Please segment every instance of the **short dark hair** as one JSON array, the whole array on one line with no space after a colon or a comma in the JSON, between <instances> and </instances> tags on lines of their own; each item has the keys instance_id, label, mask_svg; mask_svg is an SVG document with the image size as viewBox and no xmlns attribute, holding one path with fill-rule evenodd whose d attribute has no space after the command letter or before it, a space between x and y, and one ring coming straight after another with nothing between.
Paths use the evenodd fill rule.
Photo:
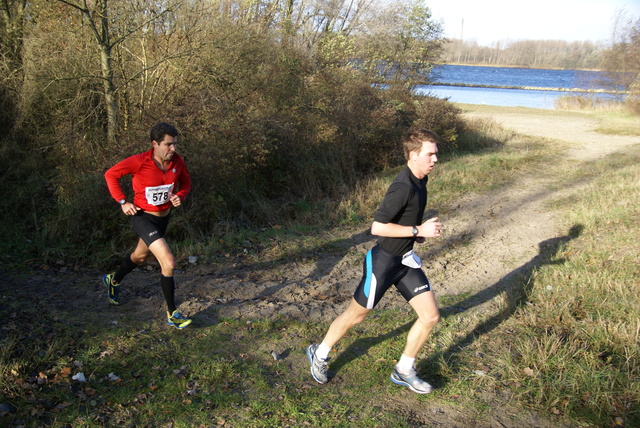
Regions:
<instances>
[{"instance_id":1,"label":"short dark hair","mask_svg":"<svg viewBox=\"0 0 640 428\"><path fill-rule=\"evenodd\" d=\"M152 126L150 133L150 137L151 141L161 142L166 134L172 137L177 137L179 133L177 129L169 123L163 122L159 122Z\"/></svg>"},{"instance_id":2,"label":"short dark hair","mask_svg":"<svg viewBox=\"0 0 640 428\"><path fill-rule=\"evenodd\" d=\"M416 127L408 129L404 136L403 141L403 147L406 160L410 160L409 159L410 152L420 150L424 141L426 141L438 144L440 140L439 136L433 132L423 128L418 128Z\"/></svg>"}]
</instances>

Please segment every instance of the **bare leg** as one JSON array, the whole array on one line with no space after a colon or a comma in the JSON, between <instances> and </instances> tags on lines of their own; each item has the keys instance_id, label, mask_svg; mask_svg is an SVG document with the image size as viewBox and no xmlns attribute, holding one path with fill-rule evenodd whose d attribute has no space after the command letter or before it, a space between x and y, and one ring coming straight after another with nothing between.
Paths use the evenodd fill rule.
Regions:
<instances>
[{"instance_id":1,"label":"bare leg","mask_svg":"<svg viewBox=\"0 0 640 428\"><path fill-rule=\"evenodd\" d=\"M419 378L413 366L416 356L428 338L433 328L440 318L434 292L430 291L414 297L409 302L418 316L417 320L413 325L410 330L407 337L407 342L403 354L394 369L390 377L392 382L407 387L414 392L421 394L426 394L431 392L433 388L430 384Z\"/></svg>"},{"instance_id":2,"label":"bare leg","mask_svg":"<svg viewBox=\"0 0 640 428\"><path fill-rule=\"evenodd\" d=\"M138 265L144 262L148 257L150 253L149 247L146 244L140 237L136 247L130 256L131 260Z\"/></svg>"},{"instance_id":3,"label":"bare leg","mask_svg":"<svg viewBox=\"0 0 640 428\"><path fill-rule=\"evenodd\" d=\"M329 381L327 370L327 355L333 346L354 326L362 322L366 317L370 310L362 307L352 298L351 302L348 308L333 321L320 345L313 344L308 347L306 352L311 366L311 373L314 379L319 383L323 384ZM322 353L317 353L319 348Z\"/></svg>"},{"instance_id":4,"label":"bare leg","mask_svg":"<svg viewBox=\"0 0 640 428\"><path fill-rule=\"evenodd\" d=\"M148 248L158 261L160 265L162 276L169 277L173 276L173 272L175 267L175 261L170 249L164 238L162 238L153 242Z\"/></svg>"},{"instance_id":5,"label":"bare leg","mask_svg":"<svg viewBox=\"0 0 640 428\"><path fill-rule=\"evenodd\" d=\"M133 253L126 255L123 259L118 270L114 274L112 278L113 284L118 284L132 271L141 263L145 261L149 253L149 251L146 245L142 239L139 239L136 248Z\"/></svg>"},{"instance_id":6,"label":"bare leg","mask_svg":"<svg viewBox=\"0 0 640 428\"><path fill-rule=\"evenodd\" d=\"M403 354L408 357L415 359L419 351L425 343L429 336L433 328L440 319L439 311L433 290L417 295L408 302L413 308L418 316L418 318L411 328L407 337L407 342Z\"/></svg>"},{"instance_id":7,"label":"bare leg","mask_svg":"<svg viewBox=\"0 0 640 428\"><path fill-rule=\"evenodd\" d=\"M176 309L175 300L175 282L173 277L173 273L175 266L175 262L172 254L164 238L162 238L155 241L149 246L149 250L153 253L160 265L161 271L160 285L167 304L168 315L173 314Z\"/></svg>"},{"instance_id":8,"label":"bare leg","mask_svg":"<svg viewBox=\"0 0 640 428\"><path fill-rule=\"evenodd\" d=\"M351 302L348 308L333 321L323 340L324 344L330 347L332 347L354 326L360 323L364 320L371 310L362 307L352 298Z\"/></svg>"}]
</instances>

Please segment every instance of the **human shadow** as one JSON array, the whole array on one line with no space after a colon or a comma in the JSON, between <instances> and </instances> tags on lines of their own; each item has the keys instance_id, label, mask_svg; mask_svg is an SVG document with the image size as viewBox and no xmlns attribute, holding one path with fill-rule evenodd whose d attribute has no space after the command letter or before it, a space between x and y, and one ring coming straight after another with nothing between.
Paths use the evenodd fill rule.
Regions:
<instances>
[{"instance_id":1,"label":"human shadow","mask_svg":"<svg viewBox=\"0 0 640 428\"><path fill-rule=\"evenodd\" d=\"M373 337L364 337L354 340L329 366L329 376L333 377L335 373L355 359L367 353L369 349L398 335L407 333L415 321L410 321L382 335ZM375 317L372 313L368 318L370 321Z\"/></svg>"},{"instance_id":2,"label":"human shadow","mask_svg":"<svg viewBox=\"0 0 640 428\"><path fill-rule=\"evenodd\" d=\"M515 313L518 308L525 305L531 292L533 275L541 266L562 264L566 260L555 258L561 248L570 241L580 236L584 227L580 224L573 225L566 235L549 239L539 243L539 253L528 262L515 269L494 284L451 306L441 308L440 311L443 318L459 313L492 300L503 292L507 294L506 307L479 325L444 351L434 353L417 365L418 372L428 373L430 380L434 378L433 373L437 371L437 364L440 359L451 360L460 349L471 344L479 337L491 331ZM369 349L397 335L407 332L415 321L411 321L381 336L360 338L351 343L336 359L331 365L331 372L337 371L356 358L367 353ZM435 376L436 382L435 386L442 387L444 380Z\"/></svg>"},{"instance_id":3,"label":"human shadow","mask_svg":"<svg viewBox=\"0 0 640 428\"><path fill-rule=\"evenodd\" d=\"M579 224L571 227L566 235L549 239L539 243L539 253L528 262L512 271L494 284L463 300L449 307L441 308L441 314L446 316L450 313L458 313L491 300L501 293L506 291L508 306L504 311L510 314L523 304L530 292L532 283L531 279L534 272L542 266L564 263L565 259L556 259L556 254L569 241L576 238L581 234L584 227Z\"/></svg>"},{"instance_id":4,"label":"human shadow","mask_svg":"<svg viewBox=\"0 0 640 428\"><path fill-rule=\"evenodd\" d=\"M528 262L513 271L491 286L451 306L441 309L443 318L489 301L502 293L506 293L505 307L497 313L478 325L471 331L444 350L432 354L418 365L418 370L427 373L437 372L437 363L442 359L451 363L455 370L455 356L459 350L471 344L477 339L493 330L509 318L528 301L534 283L533 278L534 273L544 265L556 265L564 263L565 259L556 257L559 251L570 241L580 236L585 226L577 224L570 228L566 235L542 241L539 245L539 253ZM435 386L442 387L446 381L442 378L431 376L436 382Z\"/></svg>"},{"instance_id":5,"label":"human shadow","mask_svg":"<svg viewBox=\"0 0 640 428\"><path fill-rule=\"evenodd\" d=\"M296 282L302 285L304 280L317 281L331 274L334 269L354 247L364 244L375 239L368 229L364 229L347 237L327 242L320 245L292 250L276 258L252 263L243 263L240 268L226 270L217 274L208 274L212 276L227 276L231 274L240 279L246 279L251 277L253 273L276 266L285 265L297 260L304 260L305 258L318 256L318 261L314 265L313 270L306 275L296 278ZM266 298L271 296L286 287L290 286L290 281L286 280L272 286L267 286L255 295L247 296L247 300ZM322 254L322 258L317 255Z\"/></svg>"}]
</instances>

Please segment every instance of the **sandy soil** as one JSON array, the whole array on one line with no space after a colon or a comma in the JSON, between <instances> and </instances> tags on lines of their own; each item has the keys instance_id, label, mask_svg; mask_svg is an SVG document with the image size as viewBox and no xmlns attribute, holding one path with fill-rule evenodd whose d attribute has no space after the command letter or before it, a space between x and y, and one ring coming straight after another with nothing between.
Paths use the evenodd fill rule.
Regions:
<instances>
[{"instance_id":1,"label":"sandy soil","mask_svg":"<svg viewBox=\"0 0 640 428\"><path fill-rule=\"evenodd\" d=\"M180 311L194 318L194 326L215 324L220 317L243 317L251 319L280 315L303 319L331 320L345 308L360 277L362 257L375 242L367 230L353 230L344 235L333 236L332 245L308 250L278 264L264 263L243 254L229 255L216 267L198 262L184 266L176 273ZM446 228L445 237L438 242L419 248L434 289L440 295L470 292L472 296L464 304L464 309L482 310L503 289L509 286L509 277L527 272L545 262L540 255L541 246L556 246L570 238L569 231L559 229L555 216L545 205L556 194L545 185L554 178L548 174L524 175L514 184L490 194L469 195L456 203L449 218L441 218ZM29 278L27 286L37 288L52 285L65 288L66 309L69 302L80 310L104 311L113 321L125 317L164 322L164 303L156 283L157 274L145 271L133 272L125 280L121 297L124 304L117 308L108 305L97 273L79 273L53 267ZM533 117L524 112L491 114L493 119L516 132L546 139L555 139L566 143L566 154L577 162L584 162L606 155L623 146L640 143L639 137L604 137L592 130L595 124L585 116L568 121L563 117L545 116ZM419 403L409 391L400 402L393 402L418 425L457 427L517 427L522 426L555 427L562 426L526 410L512 408L506 403L496 403L495 412L480 419L448 403L430 402L429 406ZM308 371L303 347L291 351L287 358L292 367ZM388 307L407 304L395 293L388 293L380 307ZM96 284L93 290L87 294L86 283Z\"/></svg>"}]
</instances>

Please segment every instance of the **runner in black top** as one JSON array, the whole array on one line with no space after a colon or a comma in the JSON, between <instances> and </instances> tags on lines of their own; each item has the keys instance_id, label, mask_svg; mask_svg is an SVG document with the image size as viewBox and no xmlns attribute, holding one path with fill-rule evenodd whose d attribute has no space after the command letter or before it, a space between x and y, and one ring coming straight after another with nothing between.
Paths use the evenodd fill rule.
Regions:
<instances>
[{"instance_id":1,"label":"runner in black top","mask_svg":"<svg viewBox=\"0 0 640 428\"><path fill-rule=\"evenodd\" d=\"M423 242L426 237L440 237L442 226L435 217L422 223L427 197L427 177L437 162L437 144L439 139L436 134L424 129L410 129L402 142L408 166L394 179L374 217L371 233L379 237L377 245L369 251L365 259L363 275L349 307L334 320L320 345L312 344L307 349L307 355L311 365L311 373L318 383L328 382L327 369L328 354L333 346L346 334L349 329L363 321L391 285L395 286L416 312L418 319L410 329L402 356L391 374L391 379L394 383L406 386L416 393L425 394L432 391L431 385L419 378L414 367L415 358L440 317L435 297L428 280L421 268L420 258L413 252L413 242Z\"/></svg>"}]
</instances>

